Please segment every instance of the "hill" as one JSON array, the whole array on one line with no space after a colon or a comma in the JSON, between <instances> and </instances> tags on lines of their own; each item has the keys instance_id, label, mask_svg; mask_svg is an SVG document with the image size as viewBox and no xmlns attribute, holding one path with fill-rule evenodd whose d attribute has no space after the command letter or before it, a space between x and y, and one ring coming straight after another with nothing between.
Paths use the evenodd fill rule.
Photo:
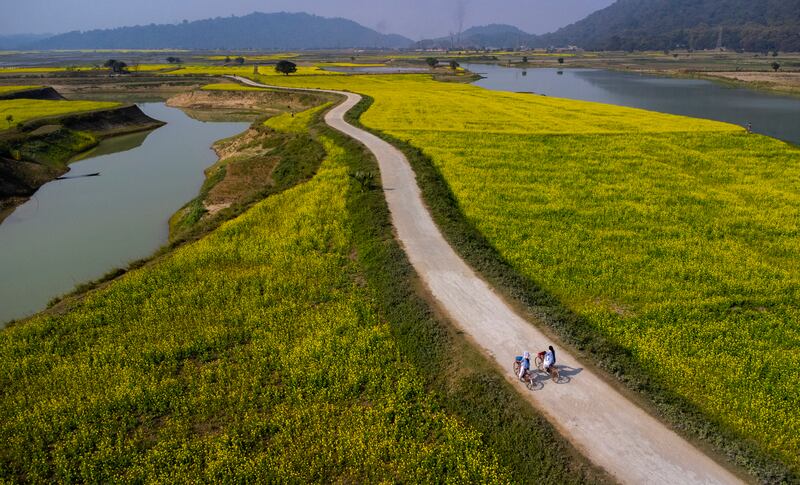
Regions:
<instances>
[{"instance_id":1,"label":"hill","mask_svg":"<svg viewBox=\"0 0 800 485\"><path fill-rule=\"evenodd\" d=\"M48 38L51 35L45 34L15 34L13 35L0 35L0 50L12 50L21 48L34 42Z\"/></svg>"},{"instance_id":2,"label":"hill","mask_svg":"<svg viewBox=\"0 0 800 485\"><path fill-rule=\"evenodd\" d=\"M436 39L424 40L417 43L415 47L424 49L435 48L454 48L463 47L467 48L516 47L529 43L533 36L512 25L502 24L489 24L491 25L473 27L466 30L459 35L438 38Z\"/></svg>"},{"instance_id":3,"label":"hill","mask_svg":"<svg viewBox=\"0 0 800 485\"><path fill-rule=\"evenodd\" d=\"M574 45L593 50L642 50L679 48L714 49L721 40L721 45L729 49L743 49L749 51L800 51L800 0L618 0L616 3L556 32L539 37L538 45Z\"/></svg>"},{"instance_id":4,"label":"hill","mask_svg":"<svg viewBox=\"0 0 800 485\"><path fill-rule=\"evenodd\" d=\"M77 31L54 36L31 44L31 48L42 49L153 49L168 48L191 49L269 49L281 50L359 48L398 48L407 47L413 43L410 39L397 35L385 35L352 21L340 18L327 18L301 13L254 13L246 16L219 18L172 24L125 27L107 30Z\"/></svg>"}]
</instances>

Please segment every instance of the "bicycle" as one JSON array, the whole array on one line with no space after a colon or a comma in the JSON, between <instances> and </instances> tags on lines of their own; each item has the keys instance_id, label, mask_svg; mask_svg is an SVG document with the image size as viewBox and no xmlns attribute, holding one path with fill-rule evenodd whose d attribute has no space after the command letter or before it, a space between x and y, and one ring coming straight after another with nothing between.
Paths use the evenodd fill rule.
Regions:
<instances>
[{"instance_id":1,"label":"bicycle","mask_svg":"<svg viewBox=\"0 0 800 485\"><path fill-rule=\"evenodd\" d=\"M556 383L561 383L561 378L558 368L553 364L548 371L545 371L543 366L544 358L546 352L543 351L538 353L534 359L534 363L537 369L542 372L548 374L552 381Z\"/></svg>"},{"instance_id":2,"label":"bicycle","mask_svg":"<svg viewBox=\"0 0 800 485\"><path fill-rule=\"evenodd\" d=\"M527 369L522 379L526 386L530 390L534 390L539 388L542 386L540 382L538 382L534 373ZM513 366L513 371L515 376L519 377L520 369L522 364L523 356L516 356Z\"/></svg>"}]
</instances>

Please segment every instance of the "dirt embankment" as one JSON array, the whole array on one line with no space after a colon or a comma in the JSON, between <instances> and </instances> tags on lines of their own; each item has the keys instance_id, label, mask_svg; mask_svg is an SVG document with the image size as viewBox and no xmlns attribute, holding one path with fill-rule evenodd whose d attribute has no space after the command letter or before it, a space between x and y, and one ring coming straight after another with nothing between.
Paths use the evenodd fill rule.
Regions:
<instances>
[{"instance_id":1,"label":"dirt embankment","mask_svg":"<svg viewBox=\"0 0 800 485\"><path fill-rule=\"evenodd\" d=\"M168 106L187 109L218 109L256 111L265 115L275 114L288 111L300 111L306 109L319 99L312 95L300 93L292 93L276 91L228 91L196 90L179 94L166 101Z\"/></svg>"},{"instance_id":2,"label":"dirt embankment","mask_svg":"<svg viewBox=\"0 0 800 485\"><path fill-rule=\"evenodd\" d=\"M149 117L136 105L125 105L117 108L65 115L54 118L43 118L29 121L23 125L23 131L27 132L38 129L43 126L55 124L74 131L89 132L101 139L113 136L153 129L164 125L164 123Z\"/></svg>"},{"instance_id":3,"label":"dirt embankment","mask_svg":"<svg viewBox=\"0 0 800 485\"><path fill-rule=\"evenodd\" d=\"M63 100L65 99L61 94L51 87L40 87L38 88L28 89L1 94L0 95L0 100L28 99L49 100Z\"/></svg>"},{"instance_id":4,"label":"dirt embankment","mask_svg":"<svg viewBox=\"0 0 800 485\"><path fill-rule=\"evenodd\" d=\"M731 72L711 72L703 73L704 77L720 79L758 88L769 89L777 91L800 94L800 72L757 72L733 71Z\"/></svg>"}]
</instances>

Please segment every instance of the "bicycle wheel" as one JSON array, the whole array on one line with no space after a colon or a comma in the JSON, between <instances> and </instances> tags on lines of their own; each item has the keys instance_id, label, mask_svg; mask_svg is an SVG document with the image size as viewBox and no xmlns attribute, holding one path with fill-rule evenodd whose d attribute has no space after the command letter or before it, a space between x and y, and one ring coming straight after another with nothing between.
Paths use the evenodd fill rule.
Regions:
<instances>
[{"instance_id":1,"label":"bicycle wheel","mask_svg":"<svg viewBox=\"0 0 800 485\"><path fill-rule=\"evenodd\" d=\"M557 368L554 366L555 367L551 367L550 372L551 378L554 383L559 383L560 381L560 374Z\"/></svg>"},{"instance_id":2,"label":"bicycle wheel","mask_svg":"<svg viewBox=\"0 0 800 485\"><path fill-rule=\"evenodd\" d=\"M526 379L526 387L530 390L537 390L543 387L543 384L537 380L535 375L533 373L529 373Z\"/></svg>"},{"instance_id":3,"label":"bicycle wheel","mask_svg":"<svg viewBox=\"0 0 800 485\"><path fill-rule=\"evenodd\" d=\"M519 361L515 361L513 365L513 371L515 376L519 376L519 372L521 364Z\"/></svg>"},{"instance_id":4,"label":"bicycle wheel","mask_svg":"<svg viewBox=\"0 0 800 485\"><path fill-rule=\"evenodd\" d=\"M543 369L542 367L543 363L543 359L537 355L537 356L534 361L536 368L541 371Z\"/></svg>"}]
</instances>

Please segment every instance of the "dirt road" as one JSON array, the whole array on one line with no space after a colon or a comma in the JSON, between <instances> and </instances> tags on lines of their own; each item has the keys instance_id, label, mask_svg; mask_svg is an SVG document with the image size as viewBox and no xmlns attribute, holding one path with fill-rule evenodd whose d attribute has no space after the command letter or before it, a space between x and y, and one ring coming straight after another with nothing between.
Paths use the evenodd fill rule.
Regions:
<instances>
[{"instance_id":1,"label":"dirt road","mask_svg":"<svg viewBox=\"0 0 800 485\"><path fill-rule=\"evenodd\" d=\"M557 384L547 381L542 389L532 392L512 378L511 367L514 357L526 350L534 351L546 348L550 342L536 327L521 317L458 256L444 238L424 205L414 174L404 155L396 148L374 135L347 123L343 117L362 97L351 93L338 93L347 96L347 100L327 113L326 121L330 126L363 143L377 158L388 203L397 235L412 264L436 300L458 326L483 348L518 386L520 394L530 401L587 457L623 483L638 484L734 484L742 481L622 395L560 347L554 345L562 374L570 378L569 383ZM267 87L246 79L236 79L250 85Z\"/></svg>"}]
</instances>

